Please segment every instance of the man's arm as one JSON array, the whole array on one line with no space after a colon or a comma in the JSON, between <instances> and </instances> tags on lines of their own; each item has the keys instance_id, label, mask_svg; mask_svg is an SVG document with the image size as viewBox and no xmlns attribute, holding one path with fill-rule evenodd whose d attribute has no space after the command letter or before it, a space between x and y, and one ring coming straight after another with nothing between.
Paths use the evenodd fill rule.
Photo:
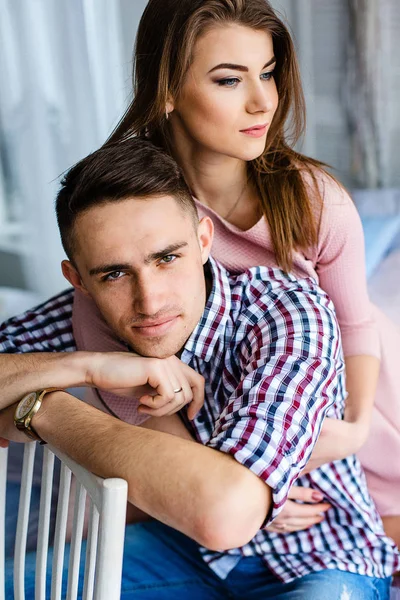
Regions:
<instances>
[{"instance_id":1,"label":"man's arm","mask_svg":"<svg viewBox=\"0 0 400 600\"><path fill-rule=\"evenodd\" d=\"M249 301L249 312L244 312L237 326L240 332L247 326L247 334L236 351L238 363L236 368L242 371L243 378L216 423L209 446L231 455L261 478L272 489L272 503L267 525L277 517L288 497L290 489L305 467L318 438L324 418L335 401L343 402L345 396L344 383L344 368L339 329L333 306L325 294L312 283L304 279L277 290L271 300L258 306Z\"/></svg>"},{"instance_id":2,"label":"man's arm","mask_svg":"<svg viewBox=\"0 0 400 600\"><path fill-rule=\"evenodd\" d=\"M32 425L40 436L89 470L103 477L122 477L128 481L130 502L153 517L184 533L209 549L220 550L241 546L252 539L262 524L270 508L270 490L258 477L227 454L206 447L200 444L165 433L141 428L127 424L81 402L65 392L54 392L45 396L42 407L32 421ZM8 409L0 418L0 435L22 441L21 434L13 430L12 410Z\"/></svg>"},{"instance_id":3,"label":"man's arm","mask_svg":"<svg viewBox=\"0 0 400 600\"><path fill-rule=\"evenodd\" d=\"M22 398L25 394L34 390L50 387L54 385L58 387L79 386L85 380L84 364L74 352L76 348L72 328L72 308L74 292L70 289L23 313L8 320L0 326L0 388L2 392L0 398L0 409Z\"/></svg>"},{"instance_id":4,"label":"man's arm","mask_svg":"<svg viewBox=\"0 0 400 600\"><path fill-rule=\"evenodd\" d=\"M188 415L192 419L204 403L204 382L202 376L175 357L162 360L143 358L128 352L77 352L72 329L72 313L73 291L68 290L40 305L0 325L0 388L2 392L0 399L0 409L20 399L29 392L50 387L64 388L86 386L109 390L119 395L131 396L133 392L136 399L142 393L143 406L139 406L139 411L157 417L174 413L189 402ZM149 396L149 388L139 391L136 387L149 384L158 394ZM183 389L178 398L173 391Z\"/></svg>"},{"instance_id":5,"label":"man's arm","mask_svg":"<svg viewBox=\"0 0 400 600\"><path fill-rule=\"evenodd\" d=\"M0 396L0 409L4 408L17 401L30 392L50 387L64 388L87 385L86 378L87 374L86 369L89 362L89 353L78 352L54 353L44 353L10 354L0 354L0 388L2 392Z\"/></svg>"}]
</instances>

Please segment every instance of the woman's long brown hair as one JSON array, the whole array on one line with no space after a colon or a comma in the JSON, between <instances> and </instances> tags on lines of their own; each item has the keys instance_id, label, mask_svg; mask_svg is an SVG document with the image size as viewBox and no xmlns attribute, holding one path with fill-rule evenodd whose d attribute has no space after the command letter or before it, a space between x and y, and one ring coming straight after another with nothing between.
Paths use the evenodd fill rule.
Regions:
<instances>
[{"instance_id":1,"label":"woman's long brown hair","mask_svg":"<svg viewBox=\"0 0 400 600\"><path fill-rule=\"evenodd\" d=\"M278 265L287 272L291 270L294 249L307 249L317 245L318 225L315 208L310 201L310 190L304 182L303 172L308 173L313 183L312 196L319 199L319 194L315 176L315 169L323 169L323 163L296 152L293 147L305 130L305 104L294 47L289 31L276 14L267 0L150 0L142 16L135 44L133 77L134 99L118 125L106 143L119 141L131 136L145 136L157 145L171 152L172 146L168 124L165 114L168 97L177 98L191 63L195 42L208 28L229 23L236 23L258 30L268 31L273 39L274 53L277 60L274 75L279 97L279 104L267 136L266 146L262 155L248 164L249 175L258 189L262 211L269 225Z\"/></svg>"}]
</instances>

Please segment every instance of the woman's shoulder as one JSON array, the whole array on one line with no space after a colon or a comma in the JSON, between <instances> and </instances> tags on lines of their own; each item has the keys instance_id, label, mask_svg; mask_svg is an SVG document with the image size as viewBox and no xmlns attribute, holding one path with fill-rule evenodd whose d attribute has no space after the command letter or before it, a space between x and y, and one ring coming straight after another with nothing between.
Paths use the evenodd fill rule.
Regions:
<instances>
[{"instance_id":1,"label":"woman's shoulder","mask_svg":"<svg viewBox=\"0 0 400 600\"><path fill-rule=\"evenodd\" d=\"M322 167L311 164L301 167L300 171L310 199L311 205L318 227L318 241L313 258L316 264L322 260L331 260L332 256L348 245L351 238L358 245L363 245L362 228L357 209L346 188L333 176Z\"/></svg>"},{"instance_id":2,"label":"woman's shoulder","mask_svg":"<svg viewBox=\"0 0 400 600\"><path fill-rule=\"evenodd\" d=\"M335 207L355 206L348 192L342 184L337 179L321 166L321 167L310 164L299 168L303 182L307 189L312 204L325 210L331 210L335 211Z\"/></svg>"}]
</instances>

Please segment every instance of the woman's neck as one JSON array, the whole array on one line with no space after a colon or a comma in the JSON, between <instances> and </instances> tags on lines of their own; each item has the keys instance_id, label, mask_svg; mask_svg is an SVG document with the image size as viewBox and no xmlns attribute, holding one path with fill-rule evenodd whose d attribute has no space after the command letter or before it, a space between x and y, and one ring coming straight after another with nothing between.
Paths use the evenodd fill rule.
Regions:
<instances>
[{"instance_id":1,"label":"woman's neck","mask_svg":"<svg viewBox=\"0 0 400 600\"><path fill-rule=\"evenodd\" d=\"M228 157L195 152L189 154L186 152L181 154L179 151L174 155L184 172L186 180L194 196L205 205L210 207L219 212L227 212L230 208L233 200L241 192L247 181L247 170L245 162Z\"/></svg>"},{"instance_id":2,"label":"woman's neck","mask_svg":"<svg viewBox=\"0 0 400 600\"><path fill-rule=\"evenodd\" d=\"M184 143L175 143L174 157L183 170L185 178L194 197L206 206L212 208L215 212L235 225L244 221L245 227L251 226L260 218L258 195L252 185L248 182L247 163L242 160L196 148L194 144L180 141Z\"/></svg>"}]
</instances>

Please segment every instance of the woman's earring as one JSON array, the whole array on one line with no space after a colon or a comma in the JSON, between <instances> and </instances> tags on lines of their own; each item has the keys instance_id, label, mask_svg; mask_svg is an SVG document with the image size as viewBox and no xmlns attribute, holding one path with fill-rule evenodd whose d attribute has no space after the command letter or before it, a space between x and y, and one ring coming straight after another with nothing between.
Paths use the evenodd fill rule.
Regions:
<instances>
[{"instance_id":1,"label":"woman's earring","mask_svg":"<svg viewBox=\"0 0 400 600\"><path fill-rule=\"evenodd\" d=\"M167 109L165 111L165 115L167 122L169 119L169 113Z\"/></svg>"}]
</instances>

